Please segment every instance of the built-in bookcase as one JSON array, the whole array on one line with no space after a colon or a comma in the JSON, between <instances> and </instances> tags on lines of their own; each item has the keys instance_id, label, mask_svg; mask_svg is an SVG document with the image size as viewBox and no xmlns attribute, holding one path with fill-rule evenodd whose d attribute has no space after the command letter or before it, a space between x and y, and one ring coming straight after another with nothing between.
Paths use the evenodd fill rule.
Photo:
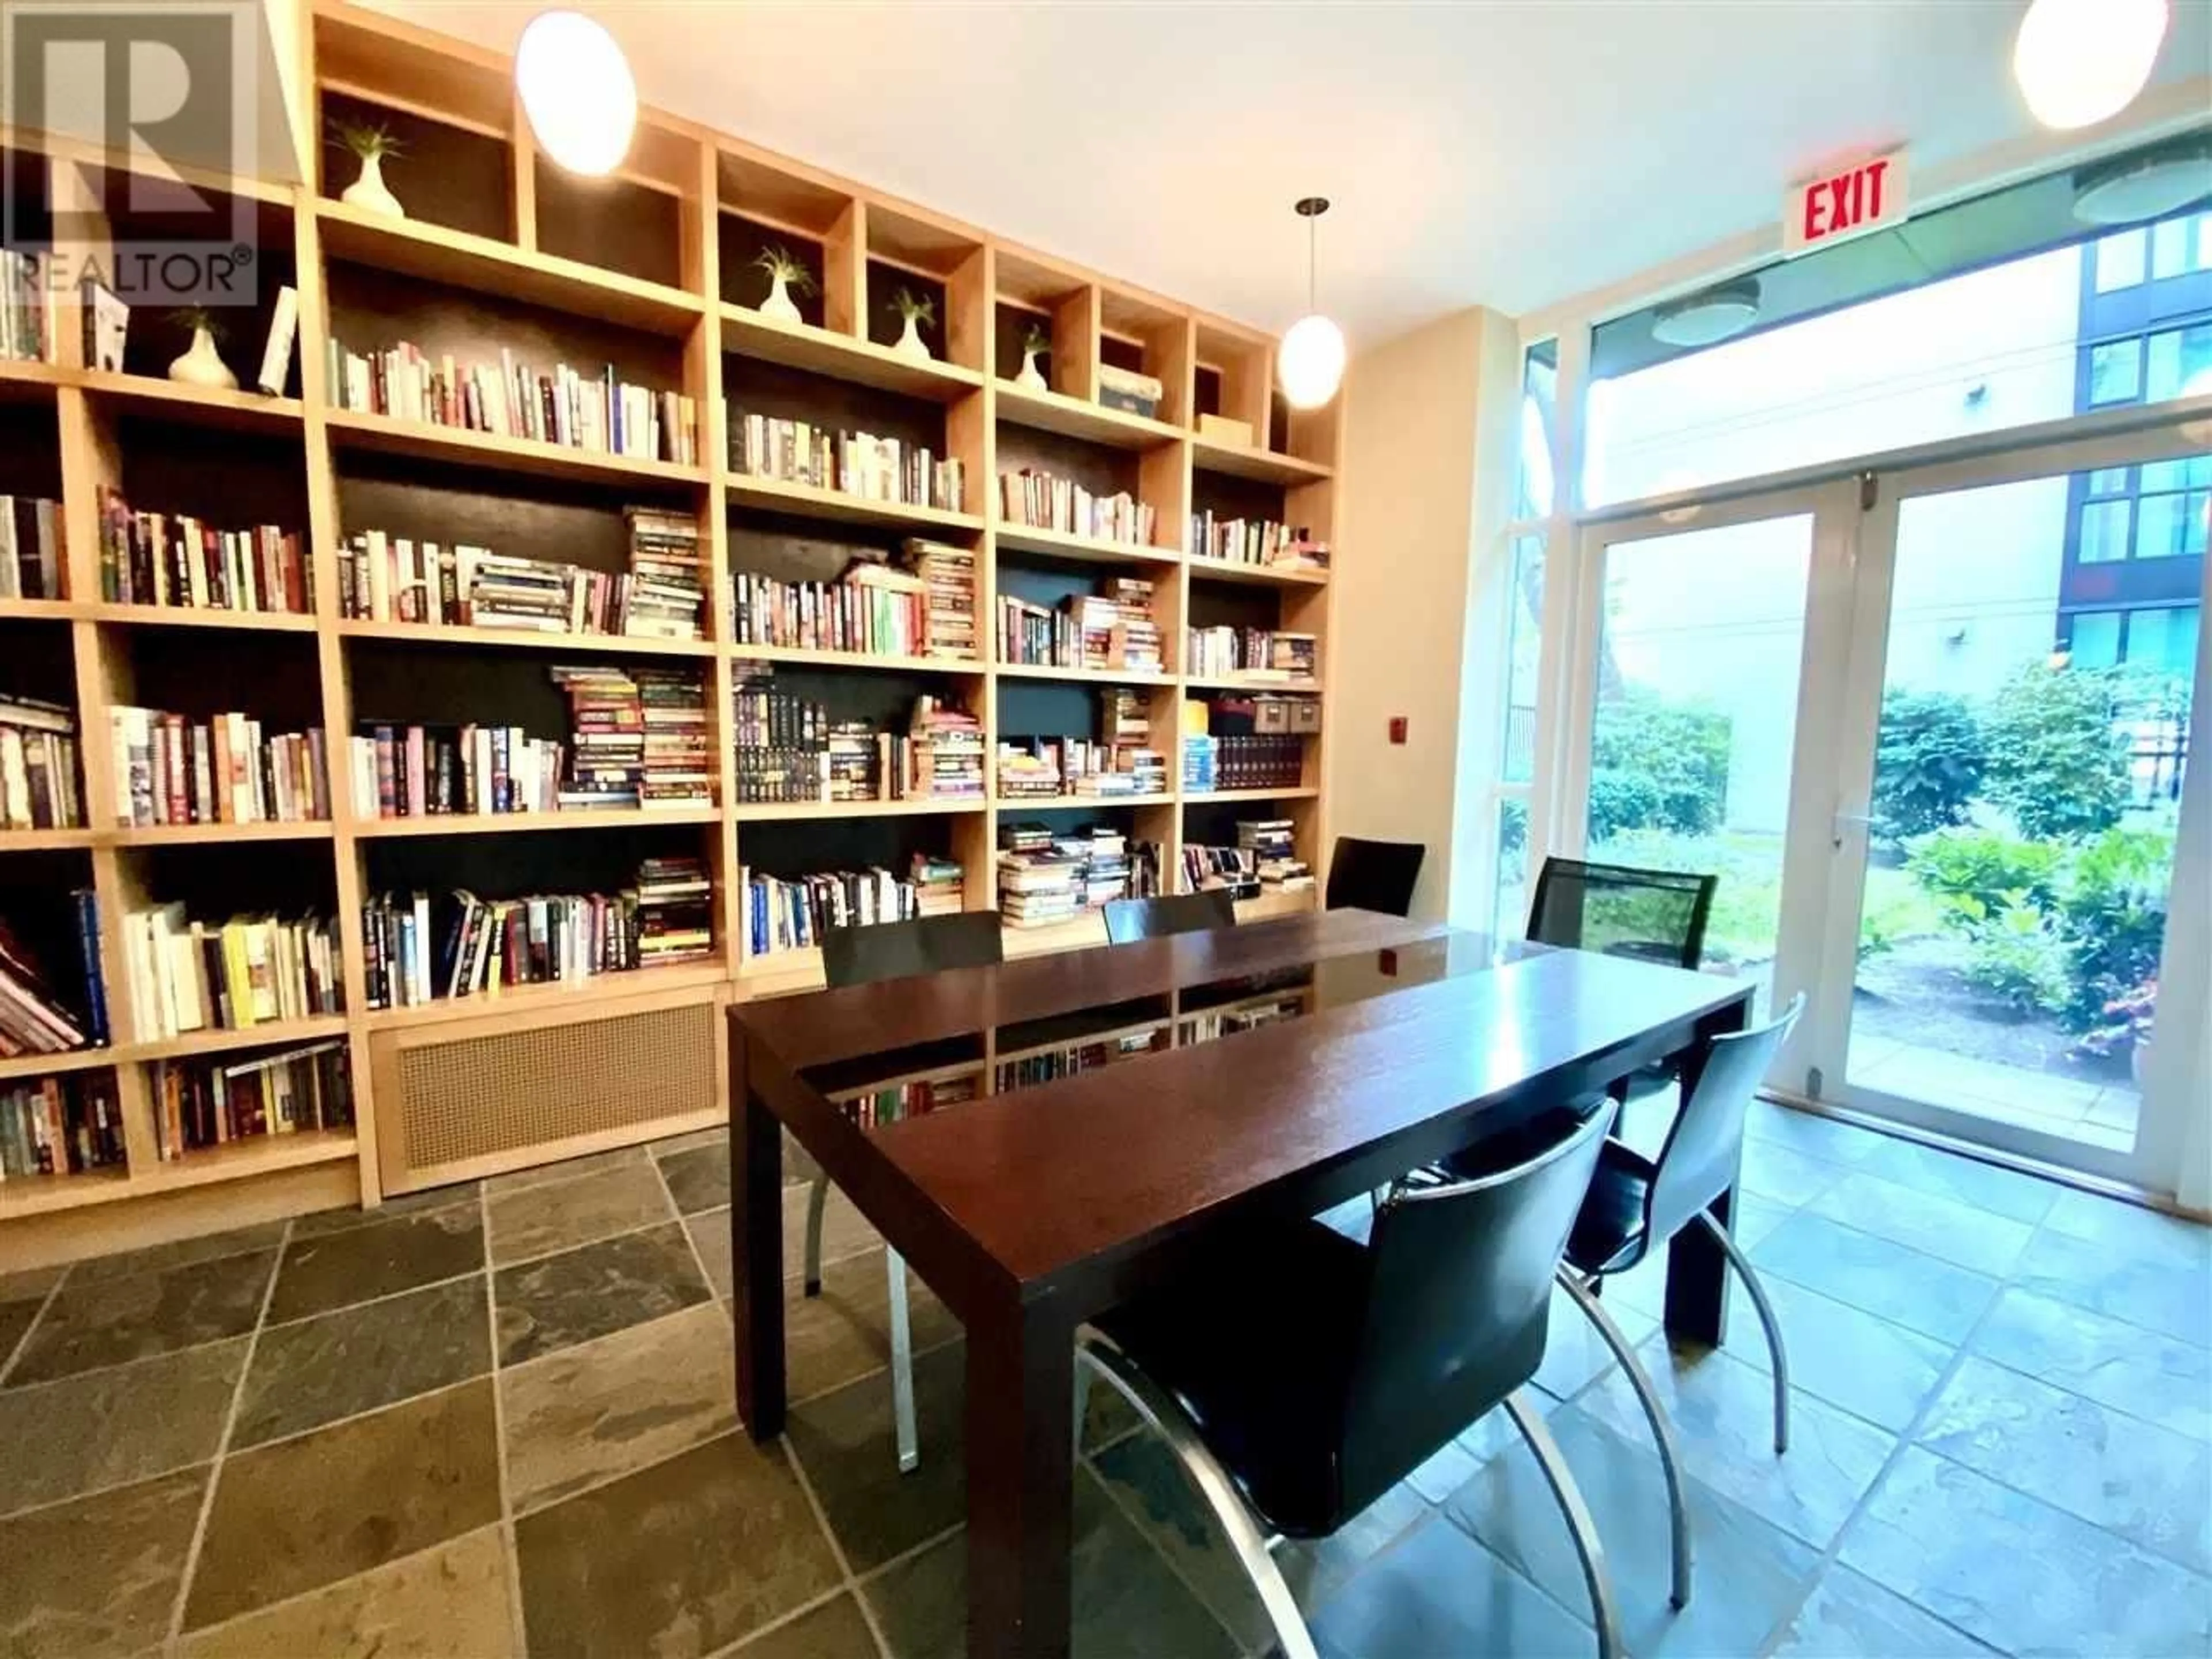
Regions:
<instances>
[{"instance_id":1,"label":"built-in bookcase","mask_svg":"<svg viewBox=\"0 0 2212 1659\"><path fill-rule=\"evenodd\" d=\"M1186 553L1194 511L1273 519L1332 539L1337 413L1291 416L1273 386L1271 337L702 128L647 111L627 166L609 180L578 180L540 156L517 115L508 63L374 13L324 4L305 43L317 137L309 185L224 179L257 222L260 301L232 319L224 356L250 386L279 284L299 293L299 347L281 395L197 391L162 378L185 337L155 307L134 311L123 373L88 370L75 306L62 305L54 363L0 363L0 491L59 500L68 537L61 597L0 603L0 691L70 704L77 714L84 825L0 834L0 915L66 980L81 955L76 891L97 895L109 1048L0 1062L0 1082L85 1072L112 1075L129 1155L118 1169L0 1183L0 1231L11 1261L32 1261L434 1185L720 1121L720 1006L820 983L818 952L748 955L740 870L787 878L932 856L959 862L968 908L995 905L994 852L1003 821L1109 826L1162 846L1170 884L1184 843L1234 843L1240 817L1291 818L1299 855L1325 875L1329 584L1326 571L1226 566ZM545 671L557 662L685 669L703 679L719 770L711 808L389 819L351 798L342 754L361 723L499 724L559 738L566 711ZM845 718L890 726L922 694L958 702L1000 738L1091 736L1115 686L1138 686L1171 775L1166 795L1133 800L906 799L802 805L738 801L731 759L732 683L764 661L784 689ZM368 1008L363 901L418 888L496 896L620 888L645 858L697 858L714 882L713 959L404 1008ZM623 571L633 505L695 520L714 578L703 641L515 633L343 617L337 599L340 549L367 531ZM691 399L696 462L608 455L338 407L326 372L331 342L363 355L406 342L460 362L559 362ZM125 964L124 915L180 902L195 918L314 911L337 922L347 1009L285 1024L144 1038ZM329 822L123 827L108 711L125 704L199 717L243 709L272 731L322 730L332 757ZM975 553L978 659L908 659L736 642L728 608L736 576L833 580L857 552L890 553L917 536ZM1314 635L1323 726L1305 736L1300 784L1279 793L1186 795L1176 767L1186 701L1273 686L1248 676L1200 682L1183 665L1185 628L1227 624ZM100 513L110 490L137 509L297 532L315 591L305 614L112 605L102 597ZM355 1125L157 1156L157 1064L335 1039L347 1048ZM887 436L963 464L960 508L873 501L734 470L730 425L744 412ZM1000 594L1048 604L1131 575L1152 581L1164 670L1157 676L998 663L991 635ZM1151 539L1141 545L1001 523L998 477L1030 465L1152 508ZM405 147L386 176L410 216L394 221L341 203L355 163L319 137L334 120L383 124ZM82 156L18 132L0 147L24 203L70 196ZM795 325L762 314L769 247L802 261L814 282ZM1158 379L1163 397L1149 416L1099 402L1102 365ZM1097 919L1007 936L1011 953L1103 942ZM900 290L930 305L926 362L897 353ZM1045 332L1042 390L1016 382L1031 325ZM1198 434L1205 414L1245 421L1251 446ZM1256 901L1248 915L1309 907L1302 891ZM126 219L107 228L118 242L156 229Z\"/></svg>"}]
</instances>

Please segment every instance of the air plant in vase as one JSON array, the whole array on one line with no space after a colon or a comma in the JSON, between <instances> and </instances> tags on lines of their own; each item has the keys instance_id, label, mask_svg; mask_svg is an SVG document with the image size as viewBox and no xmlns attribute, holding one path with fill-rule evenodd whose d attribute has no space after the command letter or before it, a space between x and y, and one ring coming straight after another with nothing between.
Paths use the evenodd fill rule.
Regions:
<instances>
[{"instance_id":1,"label":"air plant in vase","mask_svg":"<svg viewBox=\"0 0 2212 1659\"><path fill-rule=\"evenodd\" d=\"M174 382L212 389L236 390L238 383L235 376L221 357L216 344L223 331L211 313L197 307L171 312L171 319L191 336L189 348L169 364L167 376Z\"/></svg>"},{"instance_id":2,"label":"air plant in vase","mask_svg":"<svg viewBox=\"0 0 2212 1659\"><path fill-rule=\"evenodd\" d=\"M1049 351L1051 344L1050 331L1041 323L1031 321L1026 326L1021 343L1023 359L1021 369L1015 378L1015 383L1027 389L1042 392L1048 389L1048 380L1038 367L1037 359Z\"/></svg>"},{"instance_id":3,"label":"air plant in vase","mask_svg":"<svg viewBox=\"0 0 2212 1659\"><path fill-rule=\"evenodd\" d=\"M818 292L818 286L806 266L780 244L764 248L751 262L752 266L766 271L770 280L769 292L757 308L760 314L793 324L803 321L799 309L791 296L792 290L806 296Z\"/></svg>"},{"instance_id":4,"label":"air plant in vase","mask_svg":"<svg viewBox=\"0 0 2212 1659\"><path fill-rule=\"evenodd\" d=\"M385 159L402 155L405 147L401 140L382 124L342 121L331 122L331 141L351 153L360 161L361 172L356 180L342 192L340 199L349 206L392 217L406 218L405 210L386 185L381 171Z\"/></svg>"},{"instance_id":5,"label":"air plant in vase","mask_svg":"<svg viewBox=\"0 0 2212 1659\"><path fill-rule=\"evenodd\" d=\"M936 308L934 301L926 296L917 296L903 287L897 290L891 303L903 321L903 331L890 348L895 353L921 362L933 361L933 354L918 331L921 325L936 325Z\"/></svg>"}]
</instances>

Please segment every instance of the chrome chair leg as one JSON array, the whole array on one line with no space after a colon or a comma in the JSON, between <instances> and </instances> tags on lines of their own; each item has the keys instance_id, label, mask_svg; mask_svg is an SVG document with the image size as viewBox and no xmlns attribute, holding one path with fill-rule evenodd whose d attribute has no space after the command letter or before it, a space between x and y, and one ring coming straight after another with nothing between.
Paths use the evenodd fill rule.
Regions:
<instances>
[{"instance_id":1,"label":"chrome chair leg","mask_svg":"<svg viewBox=\"0 0 2212 1659\"><path fill-rule=\"evenodd\" d=\"M1166 1443L1220 1523L1236 1556L1255 1587L1285 1659L1318 1659L1317 1651L1296 1601L1271 1553L1273 1541L1262 1531L1226 1471L1201 1439L1178 1404L1103 1334L1086 1327L1077 1333L1079 1370L1085 1363L1104 1376Z\"/></svg>"},{"instance_id":2,"label":"chrome chair leg","mask_svg":"<svg viewBox=\"0 0 2212 1659\"><path fill-rule=\"evenodd\" d=\"M1744 1283L1763 1328L1771 1358L1774 1388L1774 1446L1778 1455L1787 1452L1789 1442L1789 1379L1787 1360L1778 1319L1752 1265L1723 1225L1707 1211L1700 1211L1696 1218L1717 1242Z\"/></svg>"},{"instance_id":3,"label":"chrome chair leg","mask_svg":"<svg viewBox=\"0 0 2212 1659\"><path fill-rule=\"evenodd\" d=\"M1672 1534L1672 1606L1678 1610L1686 1605L1692 1592L1692 1546L1681 1471L1682 1462L1671 1425L1657 1397L1654 1385L1624 1334L1587 1285L1562 1266L1557 1280L1589 1320L1620 1364L1638 1401L1657 1446L1668 1493Z\"/></svg>"},{"instance_id":4,"label":"chrome chair leg","mask_svg":"<svg viewBox=\"0 0 2212 1659\"><path fill-rule=\"evenodd\" d=\"M919 1453L914 1389L912 1340L904 1258L886 1245L885 1252L890 1346L890 1367L898 1466L902 1474L918 1468Z\"/></svg>"},{"instance_id":5,"label":"chrome chair leg","mask_svg":"<svg viewBox=\"0 0 2212 1659\"><path fill-rule=\"evenodd\" d=\"M822 1260L823 1221L830 1182L826 1173L817 1171L810 1185L805 1240L804 1294L810 1297L820 1296L822 1286Z\"/></svg>"},{"instance_id":6,"label":"chrome chair leg","mask_svg":"<svg viewBox=\"0 0 2212 1659\"><path fill-rule=\"evenodd\" d=\"M1515 1425L1529 1446L1565 1518L1583 1568L1591 1601L1598 1642L1599 1659L1621 1659L1624 1653L1618 1611L1595 1524L1541 1413L1530 1406L1518 1389L1503 1401Z\"/></svg>"}]
</instances>

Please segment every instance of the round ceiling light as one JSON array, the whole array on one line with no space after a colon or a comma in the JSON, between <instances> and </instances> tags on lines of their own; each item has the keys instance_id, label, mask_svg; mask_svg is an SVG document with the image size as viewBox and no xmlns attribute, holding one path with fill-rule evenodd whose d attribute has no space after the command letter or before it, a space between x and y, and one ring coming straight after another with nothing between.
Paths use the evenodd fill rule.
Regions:
<instances>
[{"instance_id":1,"label":"round ceiling light","mask_svg":"<svg viewBox=\"0 0 2212 1659\"><path fill-rule=\"evenodd\" d=\"M1326 198L1310 197L1295 203L1293 210L1309 223L1309 313L1295 323L1284 337L1277 355L1278 380L1285 399L1294 410L1313 410L1326 404L1338 391L1346 365L1347 348L1340 328L1315 307L1316 222L1330 206Z\"/></svg>"},{"instance_id":2,"label":"round ceiling light","mask_svg":"<svg viewBox=\"0 0 2212 1659\"><path fill-rule=\"evenodd\" d=\"M2212 137L2199 137L2080 170L2074 177L2074 216L2086 223L2104 226L2130 225L2167 216L2212 195Z\"/></svg>"},{"instance_id":3,"label":"round ceiling light","mask_svg":"<svg viewBox=\"0 0 2212 1659\"><path fill-rule=\"evenodd\" d=\"M1652 338L1662 344L1683 348L1699 348L1717 343L1744 332L1759 318L1760 288L1755 278L1715 287L1656 308L1651 325Z\"/></svg>"},{"instance_id":4,"label":"round ceiling light","mask_svg":"<svg viewBox=\"0 0 2212 1659\"><path fill-rule=\"evenodd\" d=\"M622 49L602 25L576 11L556 10L542 13L527 24L516 50L515 71L520 95L538 146L562 167L582 175L604 175L617 167L628 155L636 120L637 98L635 80Z\"/></svg>"},{"instance_id":5,"label":"round ceiling light","mask_svg":"<svg viewBox=\"0 0 2212 1659\"><path fill-rule=\"evenodd\" d=\"M2167 26L2168 0L2033 0L2020 26L2013 56L2014 76L2033 115L2045 126L2067 131L2100 123L2124 109L2148 82Z\"/></svg>"}]
</instances>

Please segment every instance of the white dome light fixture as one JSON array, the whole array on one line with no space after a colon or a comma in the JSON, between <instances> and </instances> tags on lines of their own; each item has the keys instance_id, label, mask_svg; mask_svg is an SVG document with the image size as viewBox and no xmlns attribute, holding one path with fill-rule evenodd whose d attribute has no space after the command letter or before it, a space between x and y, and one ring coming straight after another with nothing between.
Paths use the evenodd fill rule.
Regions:
<instances>
[{"instance_id":1,"label":"white dome light fixture","mask_svg":"<svg viewBox=\"0 0 2212 1659\"><path fill-rule=\"evenodd\" d=\"M1309 222L1309 312L1285 333L1278 353L1278 377L1286 401L1296 410L1313 410L1326 404L1339 389L1346 361L1346 342L1340 328L1316 309L1314 296L1316 260L1315 222L1330 206L1326 198L1310 197L1297 202L1295 210Z\"/></svg>"},{"instance_id":2,"label":"white dome light fixture","mask_svg":"<svg viewBox=\"0 0 2212 1659\"><path fill-rule=\"evenodd\" d=\"M2166 217L2202 200L2212 199L2212 137L2196 136L2142 153L2087 167L2074 175L2074 216L2086 223L2104 226L2130 225Z\"/></svg>"},{"instance_id":3,"label":"white dome light fixture","mask_svg":"<svg viewBox=\"0 0 2212 1659\"><path fill-rule=\"evenodd\" d=\"M1662 344L1686 349L1704 348L1733 337L1750 328L1760 315L1761 287L1755 277L1717 286L1657 307L1650 329L1654 340Z\"/></svg>"},{"instance_id":4,"label":"white dome light fixture","mask_svg":"<svg viewBox=\"0 0 2212 1659\"><path fill-rule=\"evenodd\" d=\"M597 21L573 10L552 10L539 14L526 27L516 52L515 73L520 95L539 148L567 170L589 177L607 174L628 155L637 118L636 85L623 52L608 31Z\"/></svg>"},{"instance_id":5,"label":"white dome light fixture","mask_svg":"<svg viewBox=\"0 0 2212 1659\"><path fill-rule=\"evenodd\" d=\"M2014 75L2030 111L2043 125L2059 131L2094 125L2121 112L2145 87L2154 66L2168 24L2168 0L2033 0L2020 25L2013 57Z\"/></svg>"}]
</instances>

